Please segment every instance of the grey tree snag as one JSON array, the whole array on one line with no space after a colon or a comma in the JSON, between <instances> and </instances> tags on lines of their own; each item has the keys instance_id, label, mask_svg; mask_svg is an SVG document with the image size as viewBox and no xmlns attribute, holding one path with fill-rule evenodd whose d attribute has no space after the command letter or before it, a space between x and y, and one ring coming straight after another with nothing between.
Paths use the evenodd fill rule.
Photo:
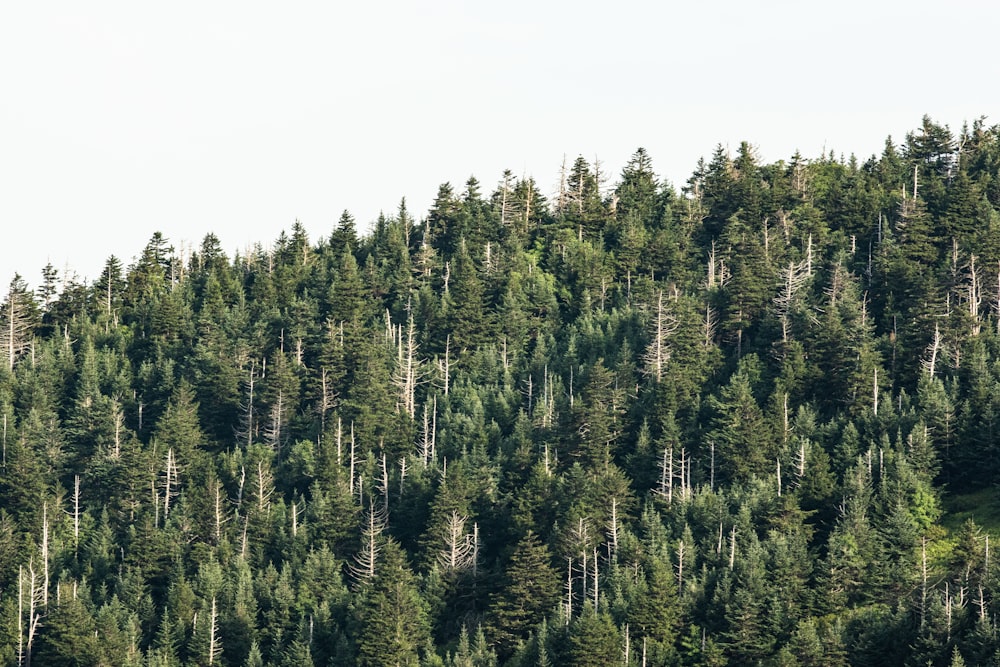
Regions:
<instances>
[{"instance_id":1,"label":"grey tree snag","mask_svg":"<svg viewBox=\"0 0 1000 667\"><path fill-rule=\"evenodd\" d=\"M362 530L362 543L361 550L354 556L354 562L347 567L351 574L359 584L364 584L375 577L379 558L382 550L381 536L387 524L384 511L380 508L376 508L373 499L369 499L369 506L364 515L364 524Z\"/></svg>"},{"instance_id":2,"label":"grey tree snag","mask_svg":"<svg viewBox=\"0 0 1000 667\"><path fill-rule=\"evenodd\" d=\"M411 419L415 418L415 396L416 388L420 381L423 363L417 358L418 346L416 339L416 329L412 313L409 316L405 336L400 325L397 336L397 354L396 367L393 374L392 381L398 392L397 409L407 414Z\"/></svg>"},{"instance_id":3,"label":"grey tree snag","mask_svg":"<svg viewBox=\"0 0 1000 667\"><path fill-rule=\"evenodd\" d=\"M219 628L216 597L214 595L211 602L211 607L209 623L208 664L213 666L222 651L222 640Z\"/></svg>"},{"instance_id":4,"label":"grey tree snag","mask_svg":"<svg viewBox=\"0 0 1000 667\"><path fill-rule=\"evenodd\" d=\"M467 517L461 515L456 511L452 511L446 526L445 547L438 553L437 561L444 572L457 572L474 568L478 547L478 525L473 535L468 533L465 528L467 521Z\"/></svg>"},{"instance_id":5,"label":"grey tree snag","mask_svg":"<svg viewBox=\"0 0 1000 667\"><path fill-rule=\"evenodd\" d=\"M15 275L10 285L6 301L0 313L0 352L3 356L3 362L7 367L8 371L12 371L16 362L31 346L33 330L33 324L31 315L32 297L27 291L19 275Z\"/></svg>"},{"instance_id":6,"label":"grey tree snag","mask_svg":"<svg viewBox=\"0 0 1000 667\"><path fill-rule=\"evenodd\" d=\"M650 326L650 342L643 357L645 368L645 373L658 384L664 379L665 367L671 356L670 338L678 328L678 319L666 309L662 290L659 290L653 309L652 320Z\"/></svg>"}]
</instances>

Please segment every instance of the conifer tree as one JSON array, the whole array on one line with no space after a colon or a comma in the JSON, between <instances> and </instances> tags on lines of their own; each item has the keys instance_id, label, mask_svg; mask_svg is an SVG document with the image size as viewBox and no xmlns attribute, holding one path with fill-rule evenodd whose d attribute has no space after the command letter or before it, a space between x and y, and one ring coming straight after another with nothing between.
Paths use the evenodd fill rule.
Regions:
<instances>
[{"instance_id":1,"label":"conifer tree","mask_svg":"<svg viewBox=\"0 0 1000 667\"><path fill-rule=\"evenodd\" d=\"M383 559L380 568L361 594L357 610L358 634L357 638L358 664L372 667L385 665L418 666L429 635L429 624L425 607L416 586L416 580L405 560L405 553L392 539L386 541L382 555Z\"/></svg>"},{"instance_id":2,"label":"conifer tree","mask_svg":"<svg viewBox=\"0 0 1000 667\"><path fill-rule=\"evenodd\" d=\"M570 664L586 667L598 667L613 664L621 659L623 642L616 627L606 613L596 611L589 602L571 624L569 631L567 657Z\"/></svg>"},{"instance_id":3,"label":"conifer tree","mask_svg":"<svg viewBox=\"0 0 1000 667\"><path fill-rule=\"evenodd\" d=\"M37 305L26 284L20 276L15 274L9 286L7 295L0 312L0 352L3 358L3 366L11 373L15 364L28 350L32 342L34 330L38 323Z\"/></svg>"},{"instance_id":4,"label":"conifer tree","mask_svg":"<svg viewBox=\"0 0 1000 667\"><path fill-rule=\"evenodd\" d=\"M488 614L487 632L502 658L509 655L518 642L527 638L529 632L552 612L560 597L560 578L552 566L550 551L530 529L517 544L504 573L505 584L493 598Z\"/></svg>"},{"instance_id":5,"label":"conifer tree","mask_svg":"<svg viewBox=\"0 0 1000 667\"><path fill-rule=\"evenodd\" d=\"M448 292L445 298L447 323L451 336L451 343L458 351L472 351L490 338L489 319L486 311L485 290L477 269L470 255L468 246L462 242L452 263L451 270L452 275Z\"/></svg>"},{"instance_id":6,"label":"conifer tree","mask_svg":"<svg viewBox=\"0 0 1000 667\"><path fill-rule=\"evenodd\" d=\"M731 377L728 384L722 388L718 397L711 397L709 404L715 413L708 439L714 444L718 470L732 481L743 481L754 475L764 475L770 472L777 453L776 443L769 432L769 427L753 394L752 379L756 372L756 357L747 357Z\"/></svg>"}]
</instances>

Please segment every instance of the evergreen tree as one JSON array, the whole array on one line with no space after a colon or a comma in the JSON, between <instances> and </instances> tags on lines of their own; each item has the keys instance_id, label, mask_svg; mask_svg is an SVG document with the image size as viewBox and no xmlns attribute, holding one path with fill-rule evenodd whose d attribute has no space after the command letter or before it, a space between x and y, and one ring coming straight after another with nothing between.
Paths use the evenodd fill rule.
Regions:
<instances>
[{"instance_id":1,"label":"evergreen tree","mask_svg":"<svg viewBox=\"0 0 1000 667\"><path fill-rule=\"evenodd\" d=\"M567 660L569 664L581 667L598 667L613 664L621 659L623 642L610 617L606 613L596 612L588 603L570 626L568 642Z\"/></svg>"},{"instance_id":2,"label":"evergreen tree","mask_svg":"<svg viewBox=\"0 0 1000 667\"><path fill-rule=\"evenodd\" d=\"M485 291L477 269L472 260L468 248L465 244L461 244L451 267L452 275L449 291L445 298L447 326L451 333L451 344L459 351L471 351L490 339L490 325L486 308Z\"/></svg>"},{"instance_id":3,"label":"evergreen tree","mask_svg":"<svg viewBox=\"0 0 1000 667\"><path fill-rule=\"evenodd\" d=\"M709 405L715 413L708 439L715 445L717 466L720 474L734 481L744 481L751 476L768 474L772 471L777 451L776 443L760 408L753 394L752 381L758 370L756 357L751 356L744 359L737 371L732 375L727 385L720 390L719 396L710 398Z\"/></svg>"},{"instance_id":4,"label":"evergreen tree","mask_svg":"<svg viewBox=\"0 0 1000 667\"><path fill-rule=\"evenodd\" d=\"M377 573L361 593L357 613L358 629L357 644L359 665L418 665L429 635L429 626L426 609L417 589L415 578L405 561L404 553L393 540L387 540L382 553L382 561Z\"/></svg>"},{"instance_id":5,"label":"evergreen tree","mask_svg":"<svg viewBox=\"0 0 1000 667\"><path fill-rule=\"evenodd\" d=\"M528 634L553 610L560 596L559 576L551 565L551 556L548 549L530 529L518 542L504 573L505 582L491 602L488 617L487 633L497 647L501 658L508 656L520 641L527 639Z\"/></svg>"}]
</instances>

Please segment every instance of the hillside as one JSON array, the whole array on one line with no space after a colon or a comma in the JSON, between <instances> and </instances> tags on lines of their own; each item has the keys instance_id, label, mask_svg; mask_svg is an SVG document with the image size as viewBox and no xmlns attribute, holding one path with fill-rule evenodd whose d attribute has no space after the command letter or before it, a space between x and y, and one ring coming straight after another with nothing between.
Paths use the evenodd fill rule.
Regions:
<instances>
[{"instance_id":1,"label":"hillside","mask_svg":"<svg viewBox=\"0 0 1000 667\"><path fill-rule=\"evenodd\" d=\"M64 284L50 265L34 293L19 276L11 283L0 316L0 411L4 425L0 485L0 661L24 665L741 665L953 665L998 661L999 572L990 539L1000 528L1000 128L977 122L957 134L925 117L920 127L870 160L800 157L762 165L748 143L731 155L719 147L679 190L657 180L650 155L639 148L612 184L582 157L566 168L559 192L546 198L532 181L504 173L495 186L442 184L431 209L419 219L402 204L363 235L347 211L325 237L311 240L299 225L243 255L227 257L211 232L193 252L180 254L157 232L131 267L112 256L93 284Z\"/></svg>"}]
</instances>

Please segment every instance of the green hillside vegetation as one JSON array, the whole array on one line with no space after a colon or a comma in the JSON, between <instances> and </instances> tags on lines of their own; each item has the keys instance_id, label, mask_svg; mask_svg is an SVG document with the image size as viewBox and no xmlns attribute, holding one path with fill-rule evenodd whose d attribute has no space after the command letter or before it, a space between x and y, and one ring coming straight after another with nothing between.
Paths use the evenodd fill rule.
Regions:
<instances>
[{"instance_id":1,"label":"green hillside vegetation","mask_svg":"<svg viewBox=\"0 0 1000 667\"><path fill-rule=\"evenodd\" d=\"M679 189L657 178L650 155L640 148L613 180L582 157L567 165L554 195L506 171L495 184L442 185L427 215L416 216L402 203L362 235L347 211L325 236L311 240L298 222L272 242L229 258L211 232L191 251L155 233L130 267L111 256L98 280L82 285L45 266L37 291L17 276L0 307L0 663L16 665L232 666L425 665L464 667L547 665L967 665L1000 662L1000 569L994 547L1000 540L1000 128L978 121L956 133L926 117L919 128L867 160L827 156L763 164L750 145L716 150Z\"/></svg>"}]
</instances>

